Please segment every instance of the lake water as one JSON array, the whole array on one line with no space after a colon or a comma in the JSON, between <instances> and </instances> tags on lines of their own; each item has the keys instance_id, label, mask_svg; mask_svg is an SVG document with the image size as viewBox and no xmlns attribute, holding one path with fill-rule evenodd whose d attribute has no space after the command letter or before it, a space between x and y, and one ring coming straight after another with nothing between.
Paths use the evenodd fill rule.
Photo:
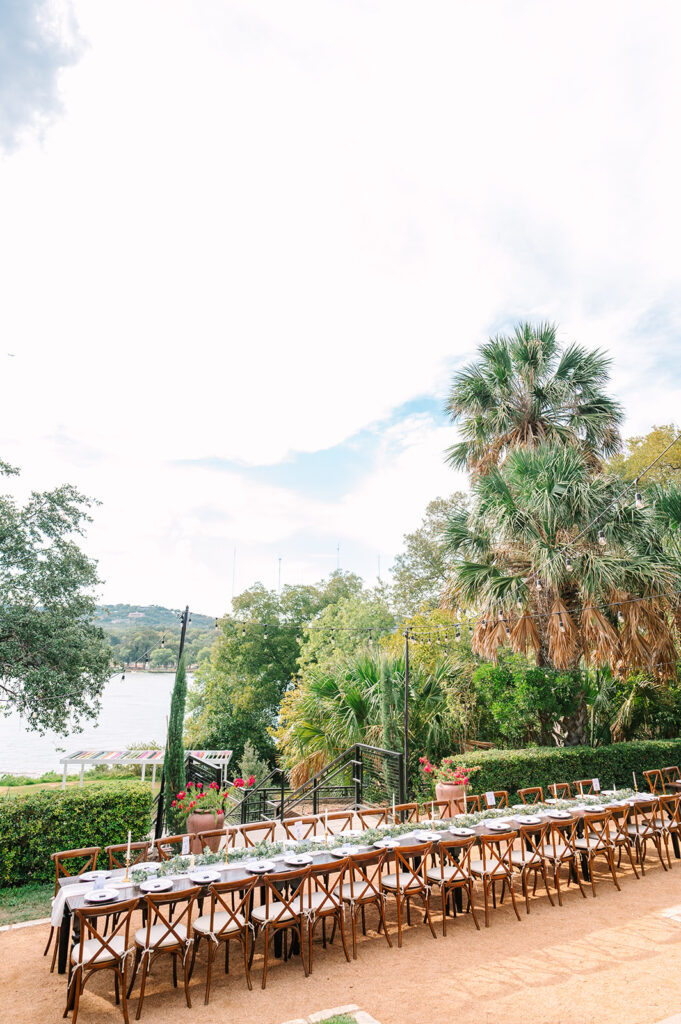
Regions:
<instances>
[{"instance_id":1,"label":"lake water","mask_svg":"<svg viewBox=\"0 0 681 1024\"><path fill-rule=\"evenodd\" d=\"M118 673L107 683L103 693L102 706L98 720L85 724L82 732L77 732L65 737L48 731L44 736L26 730L20 716L0 717L0 773L38 775L50 770L61 772L60 758L69 755L78 749L98 748L116 750L138 743L164 743L166 735L166 717L169 712L174 673L136 673L126 672L124 681ZM68 766L73 771L78 771L78 766Z\"/></svg>"}]
</instances>

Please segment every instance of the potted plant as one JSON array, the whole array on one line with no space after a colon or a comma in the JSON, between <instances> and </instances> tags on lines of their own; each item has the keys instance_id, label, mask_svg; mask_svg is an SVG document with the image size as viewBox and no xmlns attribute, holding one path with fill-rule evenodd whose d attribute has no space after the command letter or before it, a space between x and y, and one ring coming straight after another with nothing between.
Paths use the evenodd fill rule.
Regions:
<instances>
[{"instance_id":1,"label":"potted plant","mask_svg":"<svg viewBox=\"0 0 681 1024\"><path fill-rule=\"evenodd\" d=\"M465 765L455 764L452 757L443 758L439 765L433 765L427 757L420 757L421 770L435 783L435 795L437 800L447 800L459 805L463 805L465 789L469 783L471 774L479 770L479 766L468 767Z\"/></svg>"},{"instance_id":2,"label":"potted plant","mask_svg":"<svg viewBox=\"0 0 681 1024\"><path fill-rule=\"evenodd\" d=\"M218 783L213 781L206 789L201 782L194 783L190 781L185 790L179 792L170 804L185 820L187 832L196 835L200 832L224 828L225 812L239 800L237 794L240 789L254 785L256 779L252 776L246 781L238 777L226 789L221 789ZM204 851L198 838L191 841L191 853L200 854ZM220 836L208 838L207 844L214 853L219 847Z\"/></svg>"}]
</instances>

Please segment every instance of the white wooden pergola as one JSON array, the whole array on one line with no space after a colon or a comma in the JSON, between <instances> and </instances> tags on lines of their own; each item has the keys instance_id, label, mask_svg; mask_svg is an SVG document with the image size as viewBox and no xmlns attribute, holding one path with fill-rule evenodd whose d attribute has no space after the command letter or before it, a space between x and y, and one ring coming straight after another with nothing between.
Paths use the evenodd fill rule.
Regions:
<instances>
[{"instance_id":1,"label":"white wooden pergola","mask_svg":"<svg viewBox=\"0 0 681 1024\"><path fill-rule=\"evenodd\" d=\"M147 768L152 768L152 785L156 783L156 768L164 763L165 750L150 749L146 750L79 750L59 761L63 768L62 790L66 787L68 765L77 765L80 769L80 786L83 785L85 768L89 766L104 765L110 766L119 765L132 765L141 766L141 777L144 782ZM232 757L232 750L189 750L185 753L214 767L220 768L224 784L226 769Z\"/></svg>"}]
</instances>

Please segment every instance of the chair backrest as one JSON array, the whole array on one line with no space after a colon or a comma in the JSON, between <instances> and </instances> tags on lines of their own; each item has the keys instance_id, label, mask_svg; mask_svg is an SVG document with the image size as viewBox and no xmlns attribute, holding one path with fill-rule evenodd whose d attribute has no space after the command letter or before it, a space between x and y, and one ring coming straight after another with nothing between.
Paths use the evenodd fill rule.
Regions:
<instances>
[{"instance_id":1,"label":"chair backrest","mask_svg":"<svg viewBox=\"0 0 681 1024\"><path fill-rule=\"evenodd\" d=\"M203 851L208 845L208 839L220 838L217 849L233 848L235 845L237 830L234 826L228 826L222 829L217 829L201 831L197 833L197 838Z\"/></svg>"},{"instance_id":2,"label":"chair backrest","mask_svg":"<svg viewBox=\"0 0 681 1024\"><path fill-rule=\"evenodd\" d=\"M185 937L179 926L185 925L187 937L191 935L191 917L194 904L202 890L201 885L173 893L149 894L145 896L146 909L145 944L146 949L185 945ZM151 941L151 929L160 925L163 929L154 942Z\"/></svg>"},{"instance_id":3,"label":"chair backrest","mask_svg":"<svg viewBox=\"0 0 681 1024\"><path fill-rule=\"evenodd\" d=\"M221 934L236 931L244 931L248 928L251 899L252 893L257 883L257 878L253 877L250 881L236 880L212 884L209 889L210 905L210 932L217 937ZM219 928L215 927L215 913L226 915Z\"/></svg>"},{"instance_id":4,"label":"chair backrest","mask_svg":"<svg viewBox=\"0 0 681 1024\"><path fill-rule=\"evenodd\" d=\"M262 842L273 842L274 839L277 822L273 820L269 820L238 826L235 830L235 836L242 836L245 847L252 847L257 845Z\"/></svg>"},{"instance_id":5,"label":"chair backrest","mask_svg":"<svg viewBox=\"0 0 681 1024\"><path fill-rule=\"evenodd\" d=\"M585 813L582 820L584 831L584 838L588 840L590 852L596 852L610 848L612 844L610 833L610 825L612 817L609 811L603 812L591 813Z\"/></svg>"},{"instance_id":6,"label":"chair backrest","mask_svg":"<svg viewBox=\"0 0 681 1024\"><path fill-rule=\"evenodd\" d=\"M465 800L462 802L466 811L469 813L480 813L482 809L480 795L476 794L467 794Z\"/></svg>"},{"instance_id":7,"label":"chair backrest","mask_svg":"<svg viewBox=\"0 0 681 1024\"><path fill-rule=\"evenodd\" d=\"M380 806L357 811L357 815L364 829L377 827L378 825L387 823L389 811L388 807Z\"/></svg>"},{"instance_id":8,"label":"chair backrest","mask_svg":"<svg viewBox=\"0 0 681 1024\"><path fill-rule=\"evenodd\" d=\"M570 784L567 782L562 782L560 783L553 783L548 786L549 791L555 799L572 799L572 794Z\"/></svg>"},{"instance_id":9,"label":"chair backrest","mask_svg":"<svg viewBox=\"0 0 681 1024\"><path fill-rule=\"evenodd\" d=\"M263 875L257 883L261 890L261 906L265 905L265 917L269 926L280 927L288 927L291 922L291 917L295 920L299 920L302 915L303 896L307 887L310 868L301 869L297 868L289 871ZM264 902L262 897L264 889Z\"/></svg>"},{"instance_id":10,"label":"chair backrest","mask_svg":"<svg viewBox=\"0 0 681 1024\"><path fill-rule=\"evenodd\" d=\"M348 870L348 862L346 858L333 865L333 875L329 874L329 864L319 865L313 865L308 868L305 887L308 897L307 906L314 906L315 916L323 916L337 912L339 907L339 899L338 892L342 890L343 883ZM314 905L311 898L315 895Z\"/></svg>"},{"instance_id":11,"label":"chair backrest","mask_svg":"<svg viewBox=\"0 0 681 1024\"><path fill-rule=\"evenodd\" d=\"M419 822L419 806L418 802L413 802L394 805L394 818L392 806L389 810L392 823L396 823Z\"/></svg>"},{"instance_id":12,"label":"chair backrest","mask_svg":"<svg viewBox=\"0 0 681 1024\"><path fill-rule=\"evenodd\" d=\"M594 795L594 778L590 778L586 779L575 780L573 784L575 791L577 795Z\"/></svg>"},{"instance_id":13,"label":"chair backrest","mask_svg":"<svg viewBox=\"0 0 681 1024\"><path fill-rule=\"evenodd\" d=\"M101 851L101 847L91 847L55 852L50 855L55 865L55 896L59 887L59 878L64 876L69 877L82 874L89 870L95 870L98 856ZM83 862L76 865L70 862L76 860Z\"/></svg>"},{"instance_id":14,"label":"chair backrest","mask_svg":"<svg viewBox=\"0 0 681 1024\"><path fill-rule=\"evenodd\" d=\"M509 807L508 791L503 791L491 791L494 798L493 802L486 793L482 794L486 808L497 807Z\"/></svg>"},{"instance_id":15,"label":"chair backrest","mask_svg":"<svg viewBox=\"0 0 681 1024\"><path fill-rule=\"evenodd\" d=\"M493 836L484 836L479 837L480 850L483 867L483 871L487 874L493 874L497 878L505 875L510 879L514 869L511 857L513 844L517 836L515 832L498 833Z\"/></svg>"},{"instance_id":16,"label":"chair backrest","mask_svg":"<svg viewBox=\"0 0 681 1024\"><path fill-rule=\"evenodd\" d=\"M628 830L631 808L627 805L618 805L607 809L608 819L608 833L611 844L614 846L630 845L631 839Z\"/></svg>"},{"instance_id":17,"label":"chair backrest","mask_svg":"<svg viewBox=\"0 0 681 1024\"><path fill-rule=\"evenodd\" d=\"M446 819L452 817L451 800L434 800L426 802L422 805L421 812L423 818L442 819ZM461 798L461 804L464 802Z\"/></svg>"},{"instance_id":18,"label":"chair backrest","mask_svg":"<svg viewBox=\"0 0 681 1024\"><path fill-rule=\"evenodd\" d=\"M658 823L659 813L659 799L655 798L648 801L635 800L627 809L628 813L633 817L637 833L640 839L644 840L655 837L659 830Z\"/></svg>"},{"instance_id":19,"label":"chair backrest","mask_svg":"<svg viewBox=\"0 0 681 1024\"><path fill-rule=\"evenodd\" d=\"M662 770L658 769L653 770L648 770L643 772L650 790L653 795L662 795L666 794L665 781Z\"/></svg>"},{"instance_id":20,"label":"chair backrest","mask_svg":"<svg viewBox=\"0 0 681 1024\"><path fill-rule=\"evenodd\" d=\"M473 847L476 841L474 837L449 840L441 839L438 845L441 880L445 883L445 868L450 869L447 873L446 885L453 887L468 884L470 877L470 863Z\"/></svg>"},{"instance_id":21,"label":"chair backrest","mask_svg":"<svg viewBox=\"0 0 681 1024\"><path fill-rule=\"evenodd\" d=\"M129 948L129 935L131 918L138 905L137 897L129 900L116 903L112 927L108 928L112 907L106 906L77 908L76 912L79 928L81 959L84 967L92 966L115 965ZM83 958L84 943L93 940L98 944L88 952L87 959ZM119 936L123 939L123 951L117 951L112 941ZM100 930L97 923L104 917L104 927Z\"/></svg>"},{"instance_id":22,"label":"chair backrest","mask_svg":"<svg viewBox=\"0 0 681 1024\"><path fill-rule=\"evenodd\" d=\"M549 854L554 861L563 860L576 857L578 852L576 845L581 823L579 817L555 821L551 821L550 826L549 841L547 845Z\"/></svg>"},{"instance_id":23,"label":"chair backrest","mask_svg":"<svg viewBox=\"0 0 681 1024\"><path fill-rule=\"evenodd\" d=\"M154 841L154 845L158 852L159 860L163 861L171 859L175 856L182 854L182 847L186 841L188 849L191 849L191 843L197 836L193 833L187 833L171 836L167 836Z\"/></svg>"},{"instance_id":24,"label":"chair backrest","mask_svg":"<svg viewBox=\"0 0 681 1024\"><path fill-rule=\"evenodd\" d=\"M678 766L669 766L662 769L661 770L663 774L665 782L670 782L672 783L681 781L681 773Z\"/></svg>"},{"instance_id":25,"label":"chair backrest","mask_svg":"<svg viewBox=\"0 0 681 1024\"><path fill-rule=\"evenodd\" d=\"M287 835L288 839L306 839L315 835L318 821L318 816L303 816L298 818L285 819L282 823ZM299 835L296 834L296 826L300 826L299 831Z\"/></svg>"},{"instance_id":26,"label":"chair backrest","mask_svg":"<svg viewBox=\"0 0 681 1024\"><path fill-rule=\"evenodd\" d=\"M401 893L407 889L411 892L419 888L423 889L428 887L427 868L428 858L433 848L433 844L429 842L408 846L397 846L388 851L394 855L396 874L396 887ZM405 873L409 876L403 880L400 876Z\"/></svg>"},{"instance_id":27,"label":"chair backrest","mask_svg":"<svg viewBox=\"0 0 681 1024\"><path fill-rule=\"evenodd\" d=\"M326 815L319 815L320 827L320 831L323 835L325 821L329 835L335 835L347 828L352 828L354 813L352 810L340 810L331 812Z\"/></svg>"},{"instance_id":28,"label":"chair backrest","mask_svg":"<svg viewBox=\"0 0 681 1024\"><path fill-rule=\"evenodd\" d=\"M523 849L523 854L526 861L537 862L543 862L547 854L547 840L550 829L551 822L546 822L539 825L530 826L528 825L521 825L519 829L520 842Z\"/></svg>"},{"instance_id":29,"label":"chair backrest","mask_svg":"<svg viewBox=\"0 0 681 1024\"><path fill-rule=\"evenodd\" d=\"M518 790L518 794L524 804L529 804L544 803L544 796L542 787L538 786L536 787L528 787Z\"/></svg>"},{"instance_id":30,"label":"chair backrest","mask_svg":"<svg viewBox=\"0 0 681 1024\"><path fill-rule=\"evenodd\" d=\"M681 794L672 793L660 796L658 799L661 817L665 820L666 827L672 826L673 830L681 828Z\"/></svg>"},{"instance_id":31,"label":"chair backrest","mask_svg":"<svg viewBox=\"0 0 681 1024\"><path fill-rule=\"evenodd\" d=\"M350 899L367 902L381 898L381 881L382 869L387 856L387 850L371 850L364 853L351 854L347 860L347 883L350 888Z\"/></svg>"},{"instance_id":32,"label":"chair backrest","mask_svg":"<svg viewBox=\"0 0 681 1024\"><path fill-rule=\"evenodd\" d=\"M127 843L110 845L105 848L105 853L108 854L108 865L110 871L116 868L124 868L127 851ZM149 855L150 841L142 841L130 844L131 855L130 866L147 861Z\"/></svg>"}]
</instances>

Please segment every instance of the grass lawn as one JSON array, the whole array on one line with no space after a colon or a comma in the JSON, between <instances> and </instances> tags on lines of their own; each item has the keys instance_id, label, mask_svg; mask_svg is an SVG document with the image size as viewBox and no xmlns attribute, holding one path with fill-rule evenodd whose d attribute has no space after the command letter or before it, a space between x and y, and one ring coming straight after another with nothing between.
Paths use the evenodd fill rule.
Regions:
<instances>
[{"instance_id":1,"label":"grass lawn","mask_svg":"<svg viewBox=\"0 0 681 1024\"><path fill-rule=\"evenodd\" d=\"M54 883L32 883L14 888L0 888L0 926L14 923L48 917L50 913L51 899L54 894Z\"/></svg>"},{"instance_id":2,"label":"grass lawn","mask_svg":"<svg viewBox=\"0 0 681 1024\"><path fill-rule=\"evenodd\" d=\"M42 790L61 790L62 785L61 781L57 782L49 782L7 787L0 786L0 797L8 797L28 795L39 792ZM84 786L93 786L110 785L118 781L136 781L132 779L112 779L84 779ZM78 787L79 781L77 777L72 781L67 781L66 789L70 790ZM157 794L160 788L160 781L154 786L154 795ZM150 786L151 784L150 780L146 780Z\"/></svg>"},{"instance_id":3,"label":"grass lawn","mask_svg":"<svg viewBox=\"0 0 681 1024\"><path fill-rule=\"evenodd\" d=\"M335 1015L329 1018L327 1018L320 1024L356 1024L355 1018L347 1014L343 1014L339 1015Z\"/></svg>"}]
</instances>

